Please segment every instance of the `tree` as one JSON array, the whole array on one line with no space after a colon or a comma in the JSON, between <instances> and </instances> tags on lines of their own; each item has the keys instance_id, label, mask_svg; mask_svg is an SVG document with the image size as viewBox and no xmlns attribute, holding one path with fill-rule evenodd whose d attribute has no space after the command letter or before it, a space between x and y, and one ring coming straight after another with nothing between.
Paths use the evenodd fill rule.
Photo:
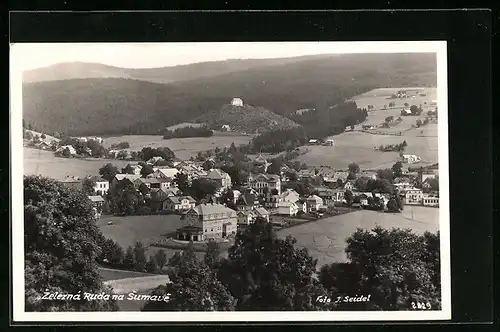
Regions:
<instances>
[{"instance_id":1,"label":"tree","mask_svg":"<svg viewBox=\"0 0 500 332\"><path fill-rule=\"evenodd\" d=\"M117 183L117 185L109 192L111 206L114 213L124 215L134 215L137 209L141 204L143 200L141 195L136 189L133 183L126 179L125 179Z\"/></svg>"},{"instance_id":2,"label":"tree","mask_svg":"<svg viewBox=\"0 0 500 332\"><path fill-rule=\"evenodd\" d=\"M378 170L377 171L377 178L380 179L384 179L392 183L394 176L392 169L380 169Z\"/></svg>"},{"instance_id":3,"label":"tree","mask_svg":"<svg viewBox=\"0 0 500 332\"><path fill-rule=\"evenodd\" d=\"M422 124L422 120L418 119L417 118L416 123L417 128L421 127L423 123Z\"/></svg>"},{"instance_id":4,"label":"tree","mask_svg":"<svg viewBox=\"0 0 500 332\"><path fill-rule=\"evenodd\" d=\"M441 305L440 301L439 284L435 277L436 266L439 261L438 236L427 235L421 236L415 234L408 230L394 229L388 230L378 227L370 231L359 229L347 239L347 246L345 250L350 263L341 270L337 268L335 281L324 274L320 279L329 282L328 286L329 290L335 289L339 294L371 294L370 301L359 304L369 310L408 310L413 302L429 303L433 309L439 310ZM352 310L351 304L349 304L348 310Z\"/></svg>"},{"instance_id":5,"label":"tree","mask_svg":"<svg viewBox=\"0 0 500 332\"><path fill-rule=\"evenodd\" d=\"M113 181L112 180L115 176L115 175L119 173L118 169L110 163L108 163L99 169L99 174L105 179L109 181Z\"/></svg>"},{"instance_id":6,"label":"tree","mask_svg":"<svg viewBox=\"0 0 500 332\"><path fill-rule=\"evenodd\" d=\"M128 247L127 247L125 255L123 261L123 267L129 270L133 270L136 264L135 263L134 249L130 246Z\"/></svg>"},{"instance_id":7,"label":"tree","mask_svg":"<svg viewBox=\"0 0 500 332\"><path fill-rule=\"evenodd\" d=\"M152 166L150 165L146 165L142 167L140 172L142 176L142 177L146 178L148 175L153 173L154 171Z\"/></svg>"},{"instance_id":8,"label":"tree","mask_svg":"<svg viewBox=\"0 0 500 332\"><path fill-rule=\"evenodd\" d=\"M43 132L40 137L43 141L44 140L46 139L46 136Z\"/></svg>"},{"instance_id":9,"label":"tree","mask_svg":"<svg viewBox=\"0 0 500 332\"><path fill-rule=\"evenodd\" d=\"M131 164L127 164L127 166L126 167L122 169L123 174L135 174L135 173L134 169Z\"/></svg>"},{"instance_id":10,"label":"tree","mask_svg":"<svg viewBox=\"0 0 500 332\"><path fill-rule=\"evenodd\" d=\"M107 261L107 264L118 267L122 266L124 260L125 254L123 250L116 242L111 239L108 239L104 241L102 248L102 256L101 262Z\"/></svg>"},{"instance_id":11,"label":"tree","mask_svg":"<svg viewBox=\"0 0 500 332\"><path fill-rule=\"evenodd\" d=\"M351 190L346 190L344 194L344 199L345 199L347 204L350 205L353 203L354 199L354 198L353 194Z\"/></svg>"},{"instance_id":12,"label":"tree","mask_svg":"<svg viewBox=\"0 0 500 332\"><path fill-rule=\"evenodd\" d=\"M209 170L213 169L213 168L215 165L213 161L209 159L208 159L202 164L202 168L206 171L210 171Z\"/></svg>"},{"instance_id":13,"label":"tree","mask_svg":"<svg viewBox=\"0 0 500 332\"><path fill-rule=\"evenodd\" d=\"M204 261L207 266L212 269L216 267L218 267L218 265L220 261L219 255L220 249L220 245L215 241L209 241L207 244L207 250L204 257Z\"/></svg>"},{"instance_id":14,"label":"tree","mask_svg":"<svg viewBox=\"0 0 500 332\"><path fill-rule=\"evenodd\" d=\"M385 122L388 123L392 122L394 120L394 116L389 116L385 118Z\"/></svg>"},{"instance_id":15,"label":"tree","mask_svg":"<svg viewBox=\"0 0 500 332\"><path fill-rule=\"evenodd\" d=\"M228 258L222 265L218 275L230 292L237 300L237 310L256 310L260 311L271 310L320 310L325 307L316 301L317 295L324 295L324 288L313 278L316 268L317 260L313 259L305 248L295 248L296 240L291 237L284 239L277 238L272 229L271 225L259 217L255 222L243 231L237 234L234 245L229 249Z\"/></svg>"},{"instance_id":16,"label":"tree","mask_svg":"<svg viewBox=\"0 0 500 332\"><path fill-rule=\"evenodd\" d=\"M188 176L182 172L178 172L174 177L174 182L182 193L187 192L185 191L189 188L188 177Z\"/></svg>"},{"instance_id":17,"label":"tree","mask_svg":"<svg viewBox=\"0 0 500 332\"><path fill-rule=\"evenodd\" d=\"M404 104L405 107L408 107L409 105L406 101Z\"/></svg>"},{"instance_id":18,"label":"tree","mask_svg":"<svg viewBox=\"0 0 500 332\"><path fill-rule=\"evenodd\" d=\"M349 173L353 173L356 174L360 172L360 168L359 165L353 162L348 165L348 169Z\"/></svg>"},{"instance_id":19,"label":"tree","mask_svg":"<svg viewBox=\"0 0 500 332\"><path fill-rule=\"evenodd\" d=\"M392 170L395 178L396 177L397 178L402 176L402 170L403 166L401 162L402 161L398 161L392 166Z\"/></svg>"},{"instance_id":20,"label":"tree","mask_svg":"<svg viewBox=\"0 0 500 332\"><path fill-rule=\"evenodd\" d=\"M167 257L164 249L159 249L155 254L155 259L159 269L160 273L163 271L163 267L164 267L167 261Z\"/></svg>"},{"instance_id":21,"label":"tree","mask_svg":"<svg viewBox=\"0 0 500 332\"><path fill-rule=\"evenodd\" d=\"M193 180L190 188L191 196L196 199L199 200L208 196L214 195L217 191L219 187L217 183L209 179L202 178L198 178L198 179Z\"/></svg>"},{"instance_id":22,"label":"tree","mask_svg":"<svg viewBox=\"0 0 500 332\"><path fill-rule=\"evenodd\" d=\"M32 131L33 129L32 125L30 122L28 125L28 130Z\"/></svg>"},{"instance_id":23,"label":"tree","mask_svg":"<svg viewBox=\"0 0 500 332\"><path fill-rule=\"evenodd\" d=\"M359 191L363 192L367 191L367 187L370 180L370 178L366 177L361 177L356 180L354 185Z\"/></svg>"},{"instance_id":24,"label":"tree","mask_svg":"<svg viewBox=\"0 0 500 332\"><path fill-rule=\"evenodd\" d=\"M95 187L96 183L93 179L89 178L84 178L82 182L82 189L84 193L88 196L91 196L95 194Z\"/></svg>"},{"instance_id":25,"label":"tree","mask_svg":"<svg viewBox=\"0 0 500 332\"><path fill-rule=\"evenodd\" d=\"M286 171L286 176L289 180L290 181L294 182L298 180L297 173L293 171L288 171L287 173Z\"/></svg>"},{"instance_id":26,"label":"tree","mask_svg":"<svg viewBox=\"0 0 500 332\"><path fill-rule=\"evenodd\" d=\"M33 135L31 131L27 130L24 130L23 133L23 138L27 140L31 140L33 139Z\"/></svg>"},{"instance_id":27,"label":"tree","mask_svg":"<svg viewBox=\"0 0 500 332\"><path fill-rule=\"evenodd\" d=\"M118 310L115 300L105 301L100 300L90 301L83 299L83 293L80 299L67 299L41 300L45 292L68 294L76 294L83 291L96 294L103 292L110 293L110 289L105 287L100 276L96 262L102 251L99 241L101 234L96 222L91 202L85 196L82 191L70 189L52 179L35 176L26 176L24 180L24 220L25 286L25 311L114 311Z\"/></svg>"},{"instance_id":28,"label":"tree","mask_svg":"<svg viewBox=\"0 0 500 332\"><path fill-rule=\"evenodd\" d=\"M235 307L235 300L225 287L218 279L216 273L209 268L204 262L199 260L195 254L192 241L181 254L177 251L171 259L171 265L175 268L169 272L169 277L172 282L168 284L159 286L150 295L165 296L169 295L170 299L168 302L162 301L148 301L143 307L142 311L165 311L169 310L178 311L232 311Z\"/></svg>"},{"instance_id":29,"label":"tree","mask_svg":"<svg viewBox=\"0 0 500 332\"><path fill-rule=\"evenodd\" d=\"M268 167L267 172L269 174L273 174L280 175L281 173L281 169L283 165L284 164L282 159L280 158L277 158L273 159L270 166Z\"/></svg>"},{"instance_id":30,"label":"tree","mask_svg":"<svg viewBox=\"0 0 500 332\"><path fill-rule=\"evenodd\" d=\"M144 271L146 264L146 258L145 249L143 243L139 241L137 241L134 246L134 261L135 259L134 269L141 272Z\"/></svg>"},{"instance_id":31,"label":"tree","mask_svg":"<svg viewBox=\"0 0 500 332\"><path fill-rule=\"evenodd\" d=\"M149 259L145 265L145 271L149 273L157 273L158 271L158 265L155 256L151 255L149 258Z\"/></svg>"}]
</instances>

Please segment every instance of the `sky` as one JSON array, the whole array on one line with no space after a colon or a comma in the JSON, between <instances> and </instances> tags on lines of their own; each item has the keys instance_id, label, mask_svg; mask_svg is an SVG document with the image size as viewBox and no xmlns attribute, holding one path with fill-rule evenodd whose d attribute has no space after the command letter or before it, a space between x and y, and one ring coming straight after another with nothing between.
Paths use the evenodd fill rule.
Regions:
<instances>
[{"instance_id":1,"label":"sky","mask_svg":"<svg viewBox=\"0 0 500 332\"><path fill-rule=\"evenodd\" d=\"M429 42L309 42L298 42L238 43L231 43L25 43L11 44L11 61L15 61L19 69L26 70L44 67L63 62L91 62L126 68L149 68L173 66L208 61L218 61L230 59L256 59L290 57L321 54L358 53L381 53L423 52L433 47Z\"/></svg>"}]
</instances>

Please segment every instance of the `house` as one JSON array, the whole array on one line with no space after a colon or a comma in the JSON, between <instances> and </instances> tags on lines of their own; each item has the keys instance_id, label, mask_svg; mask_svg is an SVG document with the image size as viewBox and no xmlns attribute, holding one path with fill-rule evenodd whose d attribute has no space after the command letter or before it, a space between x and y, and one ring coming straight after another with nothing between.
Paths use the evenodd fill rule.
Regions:
<instances>
[{"instance_id":1,"label":"house","mask_svg":"<svg viewBox=\"0 0 500 332\"><path fill-rule=\"evenodd\" d=\"M310 139L308 142L309 145L317 145L321 142L317 139Z\"/></svg>"},{"instance_id":2,"label":"house","mask_svg":"<svg viewBox=\"0 0 500 332\"><path fill-rule=\"evenodd\" d=\"M363 171L359 173L358 172L358 177L365 177L370 179L375 180L377 179L377 175L376 171Z\"/></svg>"},{"instance_id":3,"label":"house","mask_svg":"<svg viewBox=\"0 0 500 332\"><path fill-rule=\"evenodd\" d=\"M417 188L410 188L412 189L408 189L401 191L401 193L404 198L404 204L411 205L422 204L423 194L422 190Z\"/></svg>"},{"instance_id":4,"label":"house","mask_svg":"<svg viewBox=\"0 0 500 332\"><path fill-rule=\"evenodd\" d=\"M133 181L136 188L140 188L141 184L145 186L149 189L161 189L165 190L169 189L174 186L173 181L173 179L169 178L139 178Z\"/></svg>"},{"instance_id":5,"label":"house","mask_svg":"<svg viewBox=\"0 0 500 332\"><path fill-rule=\"evenodd\" d=\"M179 170L176 168L157 168L155 171L147 176L149 178L157 178L172 179L176 176L175 175L179 173Z\"/></svg>"},{"instance_id":6,"label":"house","mask_svg":"<svg viewBox=\"0 0 500 332\"><path fill-rule=\"evenodd\" d=\"M421 158L415 155L404 154L402 157L402 162L411 164L412 163L418 162L421 161Z\"/></svg>"},{"instance_id":7,"label":"house","mask_svg":"<svg viewBox=\"0 0 500 332\"><path fill-rule=\"evenodd\" d=\"M241 98L233 98L231 102L231 105L234 106L239 106L239 107L243 106L243 102Z\"/></svg>"},{"instance_id":8,"label":"house","mask_svg":"<svg viewBox=\"0 0 500 332\"><path fill-rule=\"evenodd\" d=\"M408 108L403 108L401 112L401 115L412 115L412 113L410 109Z\"/></svg>"},{"instance_id":9,"label":"house","mask_svg":"<svg viewBox=\"0 0 500 332\"><path fill-rule=\"evenodd\" d=\"M128 165L121 170L122 174L130 174L139 175L141 174L142 166L137 164L137 165L128 164ZM131 173L127 172L129 168L130 170L131 168Z\"/></svg>"},{"instance_id":10,"label":"house","mask_svg":"<svg viewBox=\"0 0 500 332\"><path fill-rule=\"evenodd\" d=\"M368 125L368 124L366 125L362 125L362 129L365 130L369 130L374 129L374 126L372 125Z\"/></svg>"},{"instance_id":11,"label":"house","mask_svg":"<svg viewBox=\"0 0 500 332\"><path fill-rule=\"evenodd\" d=\"M82 187L82 182L80 178L70 176L66 176L66 178L60 181L65 187L75 189L81 189Z\"/></svg>"},{"instance_id":12,"label":"house","mask_svg":"<svg viewBox=\"0 0 500 332\"><path fill-rule=\"evenodd\" d=\"M100 195L96 195L94 196L88 196L89 199L92 203L94 212L96 216L96 218L100 218L103 208L105 201Z\"/></svg>"},{"instance_id":13,"label":"house","mask_svg":"<svg viewBox=\"0 0 500 332\"><path fill-rule=\"evenodd\" d=\"M246 194L241 194L237 200L235 205L236 205L238 211L247 211L252 210L257 207L260 207L260 203L257 196L253 194L249 193L244 193Z\"/></svg>"},{"instance_id":14,"label":"house","mask_svg":"<svg viewBox=\"0 0 500 332\"><path fill-rule=\"evenodd\" d=\"M338 191L332 189L326 188L315 188L318 193L317 197L318 195L323 201L324 205L334 205L335 202L337 198L337 193Z\"/></svg>"},{"instance_id":15,"label":"house","mask_svg":"<svg viewBox=\"0 0 500 332\"><path fill-rule=\"evenodd\" d=\"M300 199L294 203L297 207L298 212L297 213L301 212L306 213L307 211L307 204L305 199Z\"/></svg>"},{"instance_id":16,"label":"house","mask_svg":"<svg viewBox=\"0 0 500 332\"><path fill-rule=\"evenodd\" d=\"M60 146L60 147L56 149L55 153L58 154L63 154L66 149L68 150L70 155L72 156L76 155L76 149L71 145L63 145L65 146Z\"/></svg>"},{"instance_id":17,"label":"house","mask_svg":"<svg viewBox=\"0 0 500 332\"><path fill-rule=\"evenodd\" d=\"M252 162L254 168L256 168L265 173L270 165L272 164L268 162L267 161L262 155L263 154L259 154Z\"/></svg>"},{"instance_id":18,"label":"house","mask_svg":"<svg viewBox=\"0 0 500 332\"><path fill-rule=\"evenodd\" d=\"M223 205L211 203L213 204L200 204L187 211L185 215L185 226L178 229L176 233L178 238L176 239L188 241L202 241L210 239L218 239L230 237L235 235L237 230L237 212Z\"/></svg>"},{"instance_id":19,"label":"house","mask_svg":"<svg viewBox=\"0 0 500 332\"><path fill-rule=\"evenodd\" d=\"M371 193L362 193L358 195L359 199L359 204L360 202L361 206L368 206L368 197L373 198Z\"/></svg>"},{"instance_id":20,"label":"house","mask_svg":"<svg viewBox=\"0 0 500 332\"><path fill-rule=\"evenodd\" d=\"M132 174L116 174L115 176L110 183L110 189L114 188L116 185L122 181L127 180L131 182L135 186L134 182L141 177L140 175Z\"/></svg>"},{"instance_id":21,"label":"house","mask_svg":"<svg viewBox=\"0 0 500 332\"><path fill-rule=\"evenodd\" d=\"M295 190L291 189L286 189L284 192L279 195L268 195L266 198L265 206L268 208L275 209L277 208L279 202L284 202L288 201L293 203L299 200L300 196Z\"/></svg>"},{"instance_id":22,"label":"house","mask_svg":"<svg viewBox=\"0 0 500 332\"><path fill-rule=\"evenodd\" d=\"M278 202L277 213L278 215L295 216L296 216L299 210L296 204L291 202L280 202L279 204Z\"/></svg>"},{"instance_id":23,"label":"house","mask_svg":"<svg viewBox=\"0 0 500 332\"><path fill-rule=\"evenodd\" d=\"M229 125L222 125L221 130L221 131L226 132L232 131L231 130L231 129Z\"/></svg>"},{"instance_id":24,"label":"house","mask_svg":"<svg viewBox=\"0 0 500 332\"><path fill-rule=\"evenodd\" d=\"M150 197L152 201L157 202L162 202L168 197L176 196L176 192L174 190L170 189L166 189L166 190L159 188L152 188L150 191Z\"/></svg>"},{"instance_id":25,"label":"house","mask_svg":"<svg viewBox=\"0 0 500 332\"><path fill-rule=\"evenodd\" d=\"M109 181L100 177L90 177L89 179L95 183L94 187L94 191L97 195L104 196L109 192L109 185L110 187Z\"/></svg>"},{"instance_id":26,"label":"house","mask_svg":"<svg viewBox=\"0 0 500 332\"><path fill-rule=\"evenodd\" d=\"M256 217L254 211L249 210L245 211L241 210L237 212L237 223L238 227L245 226L252 224Z\"/></svg>"},{"instance_id":27,"label":"house","mask_svg":"<svg viewBox=\"0 0 500 332\"><path fill-rule=\"evenodd\" d=\"M308 169L303 169L305 170L300 170L297 174L298 179L300 180L313 178L315 175L314 171L312 171Z\"/></svg>"},{"instance_id":28,"label":"house","mask_svg":"<svg viewBox=\"0 0 500 332\"><path fill-rule=\"evenodd\" d=\"M270 214L265 208L261 207L258 207L253 210L253 211L257 218L260 218L258 217L265 219L268 223L269 221Z\"/></svg>"},{"instance_id":29,"label":"house","mask_svg":"<svg viewBox=\"0 0 500 332\"><path fill-rule=\"evenodd\" d=\"M256 190L260 196L266 193L266 192L272 194L277 195L281 195L281 180L278 175L270 174L261 174L256 175L250 174L248 178L248 186L252 189Z\"/></svg>"},{"instance_id":30,"label":"house","mask_svg":"<svg viewBox=\"0 0 500 332\"><path fill-rule=\"evenodd\" d=\"M439 196L435 195L423 195L422 202L424 206L439 207Z\"/></svg>"},{"instance_id":31,"label":"house","mask_svg":"<svg viewBox=\"0 0 500 332\"><path fill-rule=\"evenodd\" d=\"M344 188L346 190L351 190L351 192L354 188L354 181L350 180L349 179L346 183L345 181Z\"/></svg>"},{"instance_id":32,"label":"house","mask_svg":"<svg viewBox=\"0 0 500 332\"><path fill-rule=\"evenodd\" d=\"M334 146L335 144L334 145L334 140L332 139L327 139L324 143L324 145L329 146Z\"/></svg>"},{"instance_id":33,"label":"house","mask_svg":"<svg viewBox=\"0 0 500 332\"><path fill-rule=\"evenodd\" d=\"M308 197L306 201L307 205L307 211L311 212L320 210L320 208L324 205L323 200L323 199L316 195L312 195Z\"/></svg>"},{"instance_id":34,"label":"house","mask_svg":"<svg viewBox=\"0 0 500 332\"><path fill-rule=\"evenodd\" d=\"M160 161L164 161L164 159L163 158L159 156L157 156L150 158L146 163L150 165L155 165L156 163Z\"/></svg>"},{"instance_id":35,"label":"house","mask_svg":"<svg viewBox=\"0 0 500 332\"><path fill-rule=\"evenodd\" d=\"M339 180L342 181L343 185L346 182L349 175L349 172L341 171L335 171L335 172L327 174L328 175L324 176L324 181L328 183L338 184Z\"/></svg>"},{"instance_id":36,"label":"house","mask_svg":"<svg viewBox=\"0 0 500 332\"><path fill-rule=\"evenodd\" d=\"M237 201L241 195L241 192L238 190L232 190L233 196L233 202L231 203L236 204Z\"/></svg>"},{"instance_id":37,"label":"house","mask_svg":"<svg viewBox=\"0 0 500 332\"><path fill-rule=\"evenodd\" d=\"M220 186L220 190L222 191L223 190L231 187L231 178L228 173L225 172L220 169L211 169L205 177L207 179L211 180L215 182Z\"/></svg>"},{"instance_id":38,"label":"house","mask_svg":"<svg viewBox=\"0 0 500 332\"><path fill-rule=\"evenodd\" d=\"M196 204L196 200L194 199L190 196L171 196L166 198L163 202L162 206L162 210L167 211L182 212L180 211L188 210L194 208Z\"/></svg>"}]
</instances>

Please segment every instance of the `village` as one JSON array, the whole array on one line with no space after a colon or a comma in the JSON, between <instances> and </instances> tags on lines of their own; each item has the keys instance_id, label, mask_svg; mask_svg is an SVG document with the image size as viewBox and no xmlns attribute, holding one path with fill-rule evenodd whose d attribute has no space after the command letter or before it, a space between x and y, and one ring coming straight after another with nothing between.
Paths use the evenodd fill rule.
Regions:
<instances>
[{"instance_id":1,"label":"village","mask_svg":"<svg viewBox=\"0 0 500 332\"><path fill-rule=\"evenodd\" d=\"M238 229L248 226L257 218L261 217L272 223L277 228L286 227L291 219L315 220L334 215L343 209L369 209L384 212L399 212L406 205L418 205L428 207L439 207L439 191L437 185L437 166L423 170L412 170L408 167L403 168L404 163L411 162L406 155L393 169L397 176L390 181L379 181L386 171L366 170L361 171L353 162L349 170L313 169L303 169L297 172L285 165L281 169L279 174L267 174L270 163L260 155L252 161L254 173L249 174L242 186L234 186L230 175L221 169L214 168L206 169L202 162L188 161L173 162L173 166L152 166L162 159L156 156L145 163L131 163L114 175L110 181L98 176L90 175L84 178L67 177L61 181L65 186L81 189L86 180L93 184L93 193L87 197L94 205L94 209L97 217L109 212L108 202L111 192L119 186L132 186L143 201L148 203L150 214L179 214L186 224L177 230L176 239L180 241L199 241L218 240L234 236ZM212 194L197 200L179 189L179 179L185 176L188 185L198 179L207 180L215 184L216 191ZM314 184L306 195L288 187L291 182L305 185ZM146 175L142 168L150 168L152 172Z\"/></svg>"}]
</instances>

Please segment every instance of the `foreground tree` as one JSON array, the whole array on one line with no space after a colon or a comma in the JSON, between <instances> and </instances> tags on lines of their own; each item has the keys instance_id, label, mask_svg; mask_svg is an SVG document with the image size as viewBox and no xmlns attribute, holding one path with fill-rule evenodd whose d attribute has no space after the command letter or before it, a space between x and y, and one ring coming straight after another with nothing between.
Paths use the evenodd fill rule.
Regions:
<instances>
[{"instance_id":1,"label":"foreground tree","mask_svg":"<svg viewBox=\"0 0 500 332\"><path fill-rule=\"evenodd\" d=\"M167 262L167 256L164 249L161 249L157 251L155 255L155 259L159 269L160 273L163 271L163 268Z\"/></svg>"},{"instance_id":2,"label":"foreground tree","mask_svg":"<svg viewBox=\"0 0 500 332\"><path fill-rule=\"evenodd\" d=\"M439 310L441 305L440 300L439 269L439 234L426 233L422 236L414 234L409 230L394 229L388 230L378 227L370 231L358 229L347 241L346 253L350 263L334 264L323 267L320 273L320 279L325 287L331 292L335 292L341 296L357 294L371 294L370 302L358 303L354 308L352 303L341 304L340 309L353 310L411 310L413 302L428 303L432 309Z\"/></svg>"},{"instance_id":3,"label":"foreground tree","mask_svg":"<svg viewBox=\"0 0 500 332\"><path fill-rule=\"evenodd\" d=\"M169 273L171 283L164 285L158 287L152 291L151 295L160 297L167 296L171 299L168 301L148 301L143 307L142 311L232 311L235 307L235 299L231 295L226 288L217 278L216 274L202 261L198 259L191 248L187 248L182 255L178 255L178 259L175 270Z\"/></svg>"},{"instance_id":4,"label":"foreground tree","mask_svg":"<svg viewBox=\"0 0 500 332\"><path fill-rule=\"evenodd\" d=\"M91 196L95 194L95 188L94 190L96 183L93 179L88 178L84 178L82 182L82 187L83 191L86 195Z\"/></svg>"},{"instance_id":5,"label":"foreground tree","mask_svg":"<svg viewBox=\"0 0 500 332\"><path fill-rule=\"evenodd\" d=\"M312 277L316 270L317 261L311 257L306 249L295 248L296 240L288 236L285 240L277 238L272 229L271 225L259 217L255 223L251 225L244 231L237 234L234 245L229 249L228 259L223 263L219 272L220 278L237 300L237 310L320 310L326 308L320 303L316 302L317 296L325 294L322 286Z\"/></svg>"},{"instance_id":6,"label":"foreground tree","mask_svg":"<svg viewBox=\"0 0 500 332\"><path fill-rule=\"evenodd\" d=\"M83 299L83 292L98 294L105 292L110 294L111 290L103 285L96 262L101 250L98 242L100 233L98 229L90 201L85 197L82 191L71 190L53 180L41 177L29 176L24 178L25 280L25 311L106 311L119 310L115 301L87 300ZM50 300L41 298L45 292L67 294L81 294L81 300L76 299Z\"/></svg>"}]
</instances>

